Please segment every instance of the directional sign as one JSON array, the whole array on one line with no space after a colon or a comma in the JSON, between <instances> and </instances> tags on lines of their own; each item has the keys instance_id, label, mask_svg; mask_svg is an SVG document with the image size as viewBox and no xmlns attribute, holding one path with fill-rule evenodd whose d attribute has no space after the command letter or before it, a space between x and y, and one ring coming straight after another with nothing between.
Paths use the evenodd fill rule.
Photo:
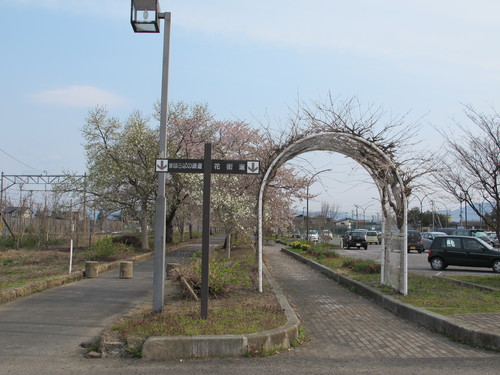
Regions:
<instances>
[{"instance_id":1,"label":"directional sign","mask_svg":"<svg viewBox=\"0 0 500 375\"><path fill-rule=\"evenodd\" d=\"M225 174L259 174L260 170L260 161L238 160L212 160L212 173Z\"/></svg>"},{"instance_id":2,"label":"directional sign","mask_svg":"<svg viewBox=\"0 0 500 375\"><path fill-rule=\"evenodd\" d=\"M156 172L181 173L203 173L203 166L204 162L203 159L156 159Z\"/></svg>"},{"instance_id":3,"label":"directional sign","mask_svg":"<svg viewBox=\"0 0 500 375\"><path fill-rule=\"evenodd\" d=\"M220 174L260 174L260 162L253 160L211 160L211 173ZM204 159L156 159L155 170L159 173L203 173Z\"/></svg>"}]
</instances>

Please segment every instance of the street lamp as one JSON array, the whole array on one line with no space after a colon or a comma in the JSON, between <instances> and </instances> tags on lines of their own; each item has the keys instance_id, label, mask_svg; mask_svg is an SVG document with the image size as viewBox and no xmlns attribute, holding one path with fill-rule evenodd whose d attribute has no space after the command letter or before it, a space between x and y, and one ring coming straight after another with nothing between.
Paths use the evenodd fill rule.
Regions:
<instances>
[{"instance_id":1,"label":"street lamp","mask_svg":"<svg viewBox=\"0 0 500 375\"><path fill-rule=\"evenodd\" d=\"M443 227L447 228L448 227L449 217L449 211L447 205L442 202L438 202L434 201L434 203L438 203L443 205L445 207L446 213L445 217L446 221L445 222L445 226Z\"/></svg>"},{"instance_id":2,"label":"street lamp","mask_svg":"<svg viewBox=\"0 0 500 375\"><path fill-rule=\"evenodd\" d=\"M428 194L427 194L420 198L417 196L413 196L416 198L417 198L420 204L420 232L422 232L423 228L423 217L424 219L423 210L423 201L426 197L429 201Z\"/></svg>"},{"instance_id":3,"label":"street lamp","mask_svg":"<svg viewBox=\"0 0 500 375\"><path fill-rule=\"evenodd\" d=\"M314 177L321 173L328 171L331 171L331 169L327 169L317 172L311 176L308 182L306 192L306 216L307 214L306 223L306 241L310 240L309 239L309 186L311 183Z\"/></svg>"},{"instance_id":4,"label":"street lamp","mask_svg":"<svg viewBox=\"0 0 500 375\"><path fill-rule=\"evenodd\" d=\"M357 208L360 208L363 212L363 221L364 225L363 226L366 230L366 211L369 207L373 205L374 204L369 204L368 206L364 207L364 208L359 205L355 204L354 206Z\"/></svg>"},{"instance_id":5,"label":"street lamp","mask_svg":"<svg viewBox=\"0 0 500 375\"><path fill-rule=\"evenodd\" d=\"M141 33L159 33L159 14L160 10L158 0L132 0L131 5L131 22L134 32Z\"/></svg>"},{"instance_id":6,"label":"street lamp","mask_svg":"<svg viewBox=\"0 0 500 375\"><path fill-rule=\"evenodd\" d=\"M131 23L135 32L142 33L155 33L159 32L159 19L164 19L165 28L164 33L162 79L161 94L159 149L159 158L167 158L167 122L168 88L170 37L171 14L168 12L160 13L158 0L132 0L131 5ZM155 230L154 255L153 282L153 312L162 312L164 303L165 261L166 223L166 173L158 173L158 191L156 201Z\"/></svg>"}]
</instances>

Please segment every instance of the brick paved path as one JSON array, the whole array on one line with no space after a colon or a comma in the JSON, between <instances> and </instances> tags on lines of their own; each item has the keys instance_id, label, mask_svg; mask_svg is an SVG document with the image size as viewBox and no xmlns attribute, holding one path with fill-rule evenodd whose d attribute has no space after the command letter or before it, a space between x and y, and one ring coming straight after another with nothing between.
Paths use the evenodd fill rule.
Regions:
<instances>
[{"instance_id":1,"label":"brick paved path","mask_svg":"<svg viewBox=\"0 0 500 375\"><path fill-rule=\"evenodd\" d=\"M458 358L499 357L498 353L479 350L453 342L442 336L431 332L417 325L402 319L351 292L300 262L281 252L278 246L269 247L264 247L266 265L294 308L311 342L291 351L290 355L305 355L326 358L433 358L447 357Z\"/></svg>"}]
</instances>

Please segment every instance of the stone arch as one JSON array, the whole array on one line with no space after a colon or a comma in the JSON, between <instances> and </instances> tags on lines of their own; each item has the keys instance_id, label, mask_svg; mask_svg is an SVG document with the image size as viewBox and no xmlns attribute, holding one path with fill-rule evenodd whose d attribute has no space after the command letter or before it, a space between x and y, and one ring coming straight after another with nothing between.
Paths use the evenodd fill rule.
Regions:
<instances>
[{"instance_id":1,"label":"stone arch","mask_svg":"<svg viewBox=\"0 0 500 375\"><path fill-rule=\"evenodd\" d=\"M400 171L390 155L385 152L375 144L357 135L340 131L323 132L303 137L288 144L271 162L265 171L260 187L258 201L258 224L257 228L258 234L257 240L259 283L259 291L262 291L262 278L263 204L268 184L274 177L278 169L288 161L301 154L313 151L330 151L342 154L356 161L369 173L376 185L379 193L384 225L383 230L381 273L381 283L392 286L402 294L407 295L407 200L405 192L405 187Z\"/></svg>"}]
</instances>

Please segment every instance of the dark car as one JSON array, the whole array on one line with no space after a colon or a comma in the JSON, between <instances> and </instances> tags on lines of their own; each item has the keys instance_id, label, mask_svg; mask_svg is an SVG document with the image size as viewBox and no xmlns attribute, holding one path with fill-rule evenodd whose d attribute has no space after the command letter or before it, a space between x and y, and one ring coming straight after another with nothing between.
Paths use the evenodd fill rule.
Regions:
<instances>
[{"instance_id":1,"label":"dark car","mask_svg":"<svg viewBox=\"0 0 500 375\"><path fill-rule=\"evenodd\" d=\"M482 230L478 229L457 229L451 234L461 236L473 236L479 238L485 242L493 246L493 242L489 236Z\"/></svg>"},{"instance_id":2,"label":"dark car","mask_svg":"<svg viewBox=\"0 0 500 375\"><path fill-rule=\"evenodd\" d=\"M346 231L342 236L341 241L342 241L341 245L344 249L346 247L347 243L349 237L352 232L353 231Z\"/></svg>"},{"instance_id":3,"label":"dark car","mask_svg":"<svg viewBox=\"0 0 500 375\"><path fill-rule=\"evenodd\" d=\"M454 228L436 228L435 231L438 232L443 232L447 234L448 235L452 235L456 229Z\"/></svg>"},{"instance_id":4,"label":"dark car","mask_svg":"<svg viewBox=\"0 0 500 375\"><path fill-rule=\"evenodd\" d=\"M442 270L449 266L487 267L491 267L494 272L500 273L500 250L494 248L477 237L465 236L442 236L434 239L429 250L428 260L433 270Z\"/></svg>"},{"instance_id":5,"label":"dark car","mask_svg":"<svg viewBox=\"0 0 500 375\"><path fill-rule=\"evenodd\" d=\"M343 240L343 246L350 250L350 247L356 247L358 250L362 247L366 250L368 246L367 239L367 232L366 230L360 231L354 230L356 231L348 232L349 233Z\"/></svg>"},{"instance_id":6,"label":"dark car","mask_svg":"<svg viewBox=\"0 0 500 375\"><path fill-rule=\"evenodd\" d=\"M419 253L422 253L424 250L420 231L408 230L407 235L407 252L410 254L411 250L415 250Z\"/></svg>"},{"instance_id":7,"label":"dark car","mask_svg":"<svg viewBox=\"0 0 500 375\"><path fill-rule=\"evenodd\" d=\"M429 250L433 240L437 237L440 236L444 236L448 235L444 232L439 232L435 231L437 232L427 232L421 233L422 244L425 252L425 250Z\"/></svg>"}]
</instances>

